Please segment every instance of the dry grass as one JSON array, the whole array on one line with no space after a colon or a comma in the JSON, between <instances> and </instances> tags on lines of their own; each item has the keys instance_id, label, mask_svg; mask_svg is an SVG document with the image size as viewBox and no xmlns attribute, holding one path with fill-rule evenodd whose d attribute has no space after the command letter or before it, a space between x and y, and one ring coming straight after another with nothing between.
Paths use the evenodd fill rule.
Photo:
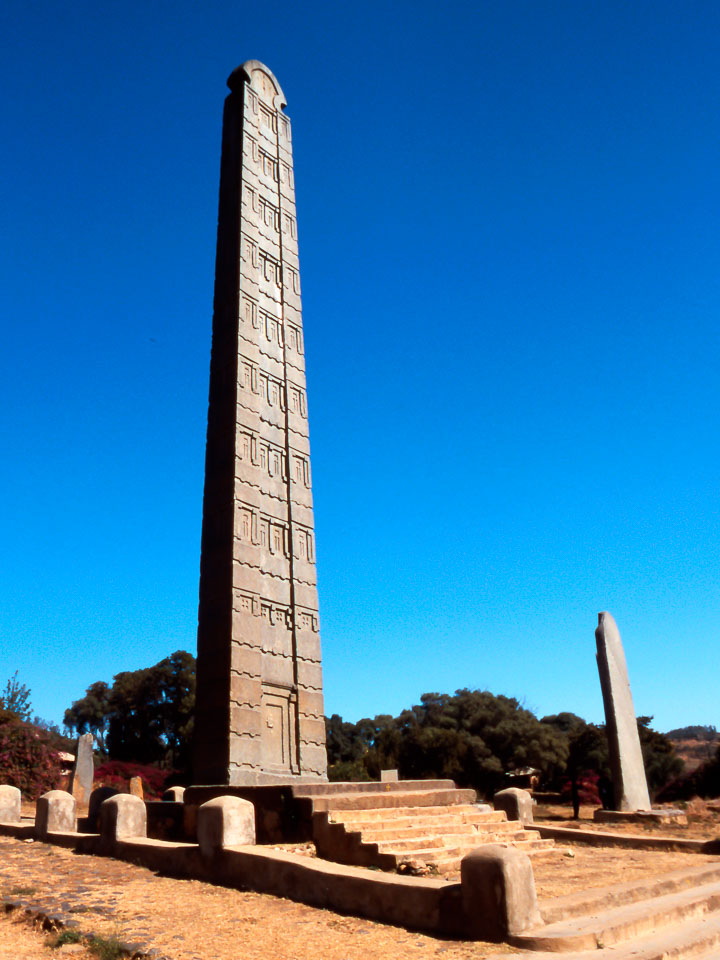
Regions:
<instances>
[{"instance_id":1,"label":"dry grass","mask_svg":"<svg viewBox=\"0 0 720 960\"><path fill-rule=\"evenodd\" d=\"M565 826L587 830L647 836L678 837L683 839L704 840L720 839L720 810L712 809L704 800L697 799L677 805L688 817L688 825L670 824L666 825L649 823L594 823L593 818L594 806L581 806L579 820L573 820L571 808L564 805L538 804L534 812L536 822L556 826Z\"/></svg>"}]
</instances>

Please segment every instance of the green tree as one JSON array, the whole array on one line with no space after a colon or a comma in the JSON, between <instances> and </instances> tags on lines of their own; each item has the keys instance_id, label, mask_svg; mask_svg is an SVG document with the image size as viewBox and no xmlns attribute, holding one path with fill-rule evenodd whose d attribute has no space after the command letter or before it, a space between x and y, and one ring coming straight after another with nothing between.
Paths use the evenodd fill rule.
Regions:
<instances>
[{"instance_id":1,"label":"green tree","mask_svg":"<svg viewBox=\"0 0 720 960\"><path fill-rule=\"evenodd\" d=\"M139 670L122 672L113 677L112 688L101 682L90 685L84 698L75 702L65 715L65 725L79 733L89 730L94 733L111 759L185 769L189 768L195 698L195 657L184 651L178 651L153 666Z\"/></svg>"},{"instance_id":2,"label":"green tree","mask_svg":"<svg viewBox=\"0 0 720 960\"><path fill-rule=\"evenodd\" d=\"M570 781L574 819L579 818L580 798L579 786L582 775L591 772L608 775L608 758L607 741L604 729L593 724L588 724L584 719L570 712L564 712L542 718L542 723L552 726L567 738L568 750L565 773Z\"/></svg>"},{"instance_id":3,"label":"green tree","mask_svg":"<svg viewBox=\"0 0 720 960\"><path fill-rule=\"evenodd\" d=\"M32 707L30 702L31 690L25 685L19 683L17 670L14 675L8 680L0 697L0 721L14 719L24 722L29 722L32 714Z\"/></svg>"},{"instance_id":4,"label":"green tree","mask_svg":"<svg viewBox=\"0 0 720 960\"><path fill-rule=\"evenodd\" d=\"M107 683L103 681L97 681L89 686L86 691L85 697L73 702L72 706L65 711L64 718L64 725L79 735L90 732L94 735L97 746L101 753L105 753L105 736L109 720L110 708L110 689Z\"/></svg>"},{"instance_id":5,"label":"green tree","mask_svg":"<svg viewBox=\"0 0 720 960\"><path fill-rule=\"evenodd\" d=\"M637 718L638 729L649 791L652 798L671 780L680 774L684 765L682 759L676 754L674 745L667 735L658 732L651 729L652 716L642 716Z\"/></svg>"}]
</instances>

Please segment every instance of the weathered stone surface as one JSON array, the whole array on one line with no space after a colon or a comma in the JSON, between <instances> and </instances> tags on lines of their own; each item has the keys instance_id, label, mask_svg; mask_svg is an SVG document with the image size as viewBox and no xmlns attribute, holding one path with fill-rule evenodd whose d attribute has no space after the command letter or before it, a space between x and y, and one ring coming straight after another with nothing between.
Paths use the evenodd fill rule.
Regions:
<instances>
[{"instance_id":1,"label":"weathered stone surface","mask_svg":"<svg viewBox=\"0 0 720 960\"><path fill-rule=\"evenodd\" d=\"M601 612L598 616L599 623L595 632L597 648L597 660L604 705L615 805L617 810L650 810L651 806L631 693L625 656L618 628L609 612Z\"/></svg>"},{"instance_id":2,"label":"weathered stone surface","mask_svg":"<svg viewBox=\"0 0 720 960\"><path fill-rule=\"evenodd\" d=\"M519 788L509 788L496 792L493 798L494 810L504 810L508 820L521 822L526 825L533 823L533 802L531 794L527 791Z\"/></svg>"},{"instance_id":3,"label":"weathered stone surface","mask_svg":"<svg viewBox=\"0 0 720 960\"><path fill-rule=\"evenodd\" d=\"M19 822L21 819L21 793L18 788L10 785L0 785L0 823L8 823Z\"/></svg>"},{"instance_id":4,"label":"weathered stone surface","mask_svg":"<svg viewBox=\"0 0 720 960\"><path fill-rule=\"evenodd\" d=\"M183 802L185 787L179 786L168 787L163 793L162 798L163 801L179 802Z\"/></svg>"},{"instance_id":5,"label":"weathered stone surface","mask_svg":"<svg viewBox=\"0 0 720 960\"><path fill-rule=\"evenodd\" d=\"M248 61L231 74L224 112L201 558L194 769L195 784L243 785L326 779L326 757L318 731L323 715L313 513L291 132L282 91L274 75L258 61Z\"/></svg>"},{"instance_id":6,"label":"weathered stone surface","mask_svg":"<svg viewBox=\"0 0 720 960\"><path fill-rule=\"evenodd\" d=\"M74 832L76 828L76 800L70 793L59 790L53 790L41 796L37 801L36 808L35 830L38 838L43 839L47 837L48 833L57 832Z\"/></svg>"},{"instance_id":7,"label":"weathered stone surface","mask_svg":"<svg viewBox=\"0 0 720 960\"><path fill-rule=\"evenodd\" d=\"M94 775L94 758L93 754L94 738L91 732L80 736L77 741L76 748L76 757L70 780L69 791L75 799L79 808L87 808L92 790Z\"/></svg>"},{"instance_id":8,"label":"weathered stone surface","mask_svg":"<svg viewBox=\"0 0 720 960\"><path fill-rule=\"evenodd\" d=\"M144 800L144 791L141 776L131 777L129 783L129 791L131 795L137 797L142 800Z\"/></svg>"},{"instance_id":9,"label":"weathered stone surface","mask_svg":"<svg viewBox=\"0 0 720 960\"><path fill-rule=\"evenodd\" d=\"M112 843L118 840L147 836L147 818L145 804L140 798L129 794L118 794L103 801L100 808L99 827L101 836L104 842Z\"/></svg>"},{"instance_id":10,"label":"weathered stone surface","mask_svg":"<svg viewBox=\"0 0 720 960\"><path fill-rule=\"evenodd\" d=\"M538 906L532 865L529 857L516 849L494 844L488 844L473 851L463 858L461 865L462 900L469 931L474 937L494 942L501 942L509 936L523 933L543 923Z\"/></svg>"},{"instance_id":11,"label":"weathered stone surface","mask_svg":"<svg viewBox=\"0 0 720 960\"><path fill-rule=\"evenodd\" d=\"M210 856L217 850L224 847L254 844L256 836L255 825L255 811L252 803L234 796L222 796L206 802L199 807L197 817L197 837L202 855Z\"/></svg>"}]
</instances>

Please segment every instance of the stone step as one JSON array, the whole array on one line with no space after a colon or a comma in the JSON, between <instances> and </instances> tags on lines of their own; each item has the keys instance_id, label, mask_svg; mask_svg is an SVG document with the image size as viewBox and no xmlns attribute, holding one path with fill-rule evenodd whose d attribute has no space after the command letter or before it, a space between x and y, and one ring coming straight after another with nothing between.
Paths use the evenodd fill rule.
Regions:
<instances>
[{"instance_id":1,"label":"stone step","mask_svg":"<svg viewBox=\"0 0 720 960\"><path fill-rule=\"evenodd\" d=\"M313 795L311 799L314 812L346 810L372 810L394 808L404 808L450 806L472 804L476 799L476 791L468 789L433 789L435 790L396 791L385 793L356 793L325 795Z\"/></svg>"},{"instance_id":2,"label":"stone step","mask_svg":"<svg viewBox=\"0 0 720 960\"><path fill-rule=\"evenodd\" d=\"M405 858L410 857L426 860L453 859L460 860L468 853L482 845L471 839L460 842L451 838L426 838L417 841L375 842L378 851L383 854L391 854ZM532 850L554 849L554 845L546 840L527 836L528 831L513 838L491 839L485 842L492 843L496 842L506 846L511 846L528 853Z\"/></svg>"},{"instance_id":3,"label":"stone step","mask_svg":"<svg viewBox=\"0 0 720 960\"><path fill-rule=\"evenodd\" d=\"M553 923L564 919L607 909L607 908L676 892L720 880L720 860L672 872L660 877L650 877L601 888L595 888L540 902L540 909L545 923Z\"/></svg>"},{"instance_id":4,"label":"stone step","mask_svg":"<svg viewBox=\"0 0 720 960\"><path fill-rule=\"evenodd\" d=\"M373 781L367 782L357 781L319 782L292 785L291 789L294 797L334 796L338 794L370 794L374 795L394 792L406 793L416 791L425 791L439 789L456 789L455 782L446 778L436 780L419 780Z\"/></svg>"},{"instance_id":5,"label":"stone step","mask_svg":"<svg viewBox=\"0 0 720 960\"><path fill-rule=\"evenodd\" d=\"M530 950L517 953L497 955L493 960L551 960L561 955L564 960L717 960L720 955L720 916L712 914L702 918L689 920L677 925L674 929L666 929L623 944L596 949L591 952L563 952Z\"/></svg>"},{"instance_id":6,"label":"stone step","mask_svg":"<svg viewBox=\"0 0 720 960\"><path fill-rule=\"evenodd\" d=\"M397 850L409 851L423 846L432 847L441 847L445 849L461 849L472 850L484 844L497 843L526 843L536 838L530 838L521 830L516 829L513 833L497 835L493 834L443 834L439 833L433 834L422 833L413 837L376 839L363 834L362 838L364 843L374 843L380 852L391 852Z\"/></svg>"},{"instance_id":7,"label":"stone step","mask_svg":"<svg viewBox=\"0 0 720 960\"><path fill-rule=\"evenodd\" d=\"M402 810L330 810L330 820L334 823L344 823L348 830L372 829L381 830L385 828L403 830L410 827L431 828L446 823L473 825L507 823L507 818L504 810L494 810L490 813L475 813L460 806L456 813L455 808L441 807L420 807Z\"/></svg>"},{"instance_id":8,"label":"stone step","mask_svg":"<svg viewBox=\"0 0 720 960\"><path fill-rule=\"evenodd\" d=\"M476 845L471 847L453 850L442 848L438 850L432 848L396 855L397 863L410 859L422 860L430 867L432 871L440 875L459 874L463 857L472 849L476 849ZM523 840L506 844L521 850L532 858L557 851L553 843L541 839L539 840Z\"/></svg>"},{"instance_id":9,"label":"stone step","mask_svg":"<svg viewBox=\"0 0 720 960\"><path fill-rule=\"evenodd\" d=\"M475 805L463 803L449 806L387 807L360 809L340 809L330 808L328 812L332 822L339 822L357 824L362 822L407 820L409 824L419 820L431 822L445 820L454 822L485 823L495 823L507 820L505 811L486 811L478 810Z\"/></svg>"},{"instance_id":10,"label":"stone step","mask_svg":"<svg viewBox=\"0 0 720 960\"><path fill-rule=\"evenodd\" d=\"M720 882L713 882L662 896L610 908L602 912L562 920L512 938L510 942L514 946L537 951L561 952L597 950L627 941L654 935L666 928L688 921L697 921L720 910Z\"/></svg>"},{"instance_id":11,"label":"stone step","mask_svg":"<svg viewBox=\"0 0 720 960\"><path fill-rule=\"evenodd\" d=\"M347 823L343 824L348 832L361 832L363 841L370 842L392 839L411 839L417 837L462 835L480 842L488 842L487 836L497 837L522 832L517 822L501 822L480 824L443 822L443 823L428 822L409 826L397 826L392 822L356 826Z\"/></svg>"}]
</instances>

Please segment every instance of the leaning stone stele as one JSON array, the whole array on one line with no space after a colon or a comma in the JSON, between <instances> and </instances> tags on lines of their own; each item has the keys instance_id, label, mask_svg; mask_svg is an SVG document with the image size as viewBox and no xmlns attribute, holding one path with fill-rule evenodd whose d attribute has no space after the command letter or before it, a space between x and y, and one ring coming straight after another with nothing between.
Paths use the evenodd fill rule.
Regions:
<instances>
[{"instance_id":1,"label":"leaning stone stele","mask_svg":"<svg viewBox=\"0 0 720 960\"><path fill-rule=\"evenodd\" d=\"M270 69L251 59L231 73L224 112L201 555L194 769L195 784L253 785L327 779L307 402L291 133L284 94Z\"/></svg>"},{"instance_id":2,"label":"leaning stone stele","mask_svg":"<svg viewBox=\"0 0 720 960\"><path fill-rule=\"evenodd\" d=\"M615 805L617 811L649 811L651 806L625 657L619 631L613 617L607 612L601 612L598 616L599 623L595 632L597 649L597 660L604 705Z\"/></svg>"}]
</instances>

